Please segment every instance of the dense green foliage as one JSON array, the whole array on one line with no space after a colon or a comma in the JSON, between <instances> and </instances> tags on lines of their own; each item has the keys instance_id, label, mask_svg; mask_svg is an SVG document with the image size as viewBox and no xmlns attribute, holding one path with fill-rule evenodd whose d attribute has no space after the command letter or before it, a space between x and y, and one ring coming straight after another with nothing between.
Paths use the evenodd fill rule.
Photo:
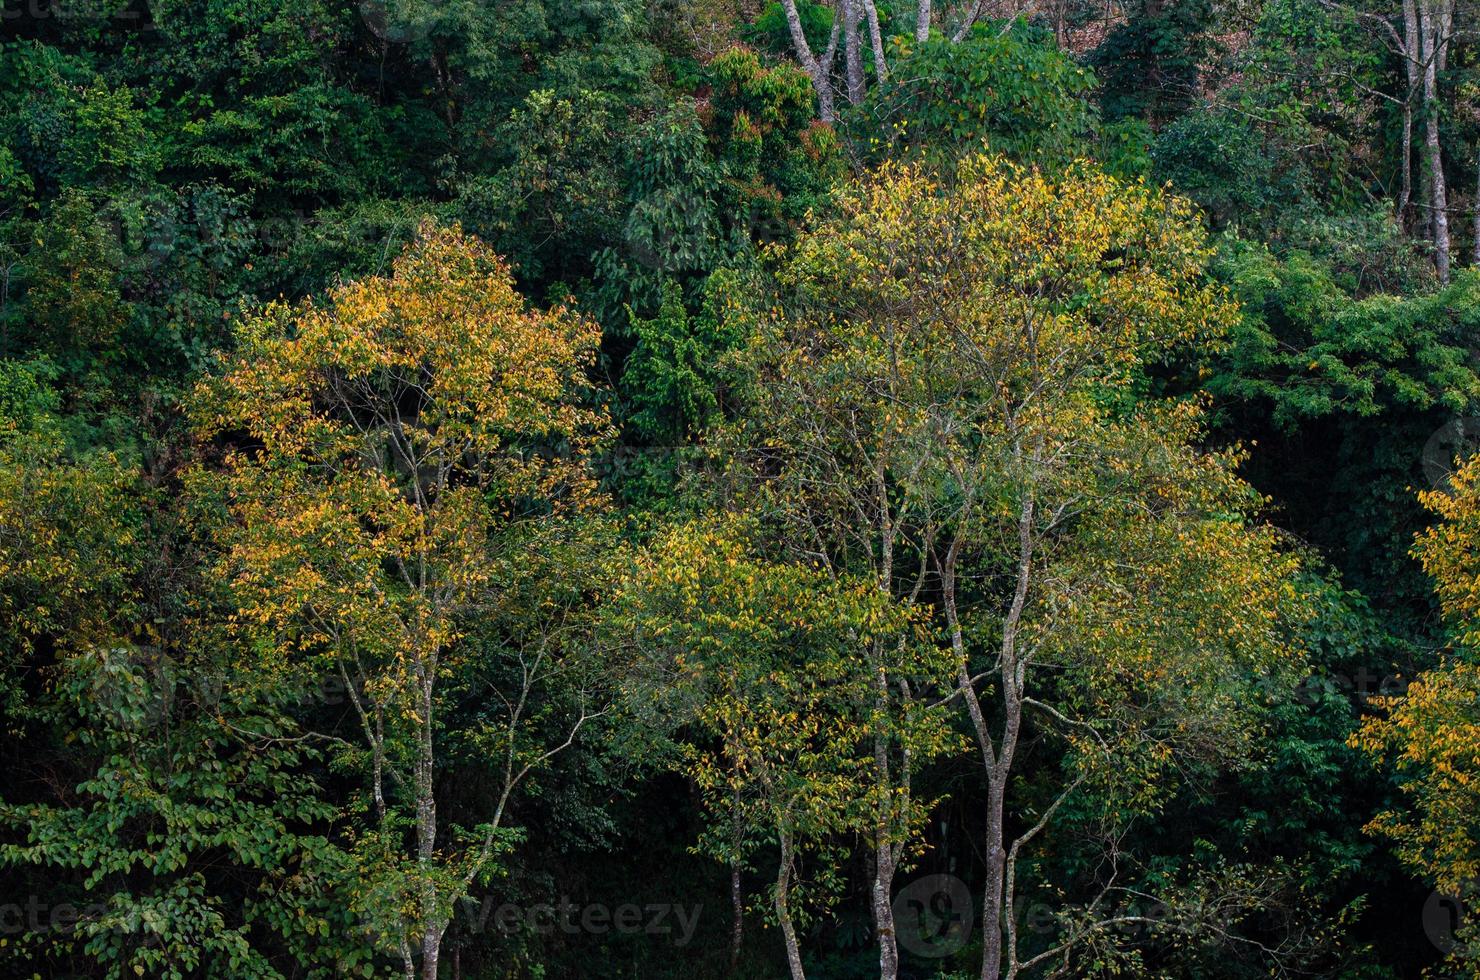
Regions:
<instances>
[{"instance_id":1,"label":"dense green foliage","mask_svg":"<svg viewBox=\"0 0 1480 980\"><path fill-rule=\"evenodd\" d=\"M781 0L4 0L0 7L0 728L0 975L52 977L1038 977L1480 976L1474 878L1480 871L1480 646L1480 247L1480 9L1473 0Z\"/></svg>"}]
</instances>

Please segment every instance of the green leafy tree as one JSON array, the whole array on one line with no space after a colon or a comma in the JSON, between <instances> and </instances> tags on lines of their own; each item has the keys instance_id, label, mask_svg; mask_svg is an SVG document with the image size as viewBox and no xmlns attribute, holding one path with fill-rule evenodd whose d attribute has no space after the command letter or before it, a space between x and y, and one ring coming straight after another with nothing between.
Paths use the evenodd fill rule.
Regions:
<instances>
[{"instance_id":1,"label":"green leafy tree","mask_svg":"<svg viewBox=\"0 0 1480 980\"><path fill-rule=\"evenodd\" d=\"M0 412L0 598L3 611L3 717L14 769L0 793L0 860L14 886L32 891L21 929L3 951L14 967L54 975L188 977L204 973L278 977L305 967L309 976L358 975L370 965L371 943L356 931L337 889L346 859L322 834L335 809L307 771L315 754L284 710L296 693L263 684L232 668L232 650L208 627L210 599L186 556L192 552L180 514L112 452L71 448L47 367L3 362L7 399Z\"/></svg>"},{"instance_id":2,"label":"green leafy tree","mask_svg":"<svg viewBox=\"0 0 1480 980\"><path fill-rule=\"evenodd\" d=\"M944 158L985 148L1020 162L1060 167L1085 154L1092 144L1098 121L1090 96L1095 84L1094 76L1055 45L1051 33L1019 21L1006 27L983 23L961 44L939 36L916 42L900 42L900 56L889 81L872 89L866 102L850 117L853 140L875 159L918 153Z\"/></svg>"},{"instance_id":3,"label":"green leafy tree","mask_svg":"<svg viewBox=\"0 0 1480 980\"><path fill-rule=\"evenodd\" d=\"M1480 667L1473 653L1478 639L1475 584L1477 571L1476 531L1480 528L1480 513L1477 509L1477 465L1473 457L1451 476L1448 487L1420 494L1422 501L1440 520L1416 539L1415 552L1432 579L1455 645L1438 665L1418 675L1401 695L1382 699L1383 714L1367 718L1351 742L1386 763L1395 772L1402 794L1397 804L1379 814L1367 829L1393 842L1399 857L1445 895L1467 902L1480 876L1480 827L1475 820L1480 738ZM1480 977L1480 941L1473 918L1466 916L1458 925L1449 961L1457 976Z\"/></svg>"},{"instance_id":4,"label":"green leafy tree","mask_svg":"<svg viewBox=\"0 0 1480 980\"><path fill-rule=\"evenodd\" d=\"M1154 123L1166 120L1191 103L1213 50L1214 3L1209 0L1138 0L1128 5L1125 20L1112 29L1094 53L1092 62L1104 88L1102 100L1107 118L1113 120L1130 115L1142 117Z\"/></svg>"},{"instance_id":5,"label":"green leafy tree","mask_svg":"<svg viewBox=\"0 0 1480 980\"><path fill-rule=\"evenodd\" d=\"M879 845L898 862L914 844L929 807L907 795L913 770L947 749L939 711L915 703L910 711L884 716L877 701L878 686L903 675L923 683L940 674L940 657L921 641L912 612L865 579L840 578L825 568L763 560L747 545L745 528L683 526L660 537L636 557L615 598L615 624L633 636L642 667L628 684L645 714L653 710L665 725L689 729L676 757L703 792L711 822L702 849L731 862L743 861L760 838L770 837L777 854L771 906L785 943L789 973L796 980L805 976L797 924L806 921L797 893L804 852L820 847L810 887L819 904L838 891L836 838L851 832L884 837ZM871 774L883 738L903 750L902 787L878 783ZM893 813L888 829L878 826L881 811Z\"/></svg>"}]
</instances>

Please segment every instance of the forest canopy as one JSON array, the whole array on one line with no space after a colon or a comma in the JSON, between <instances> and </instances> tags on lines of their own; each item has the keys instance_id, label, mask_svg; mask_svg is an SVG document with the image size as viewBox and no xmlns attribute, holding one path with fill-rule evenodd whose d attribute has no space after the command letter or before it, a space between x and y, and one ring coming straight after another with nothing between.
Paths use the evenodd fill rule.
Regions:
<instances>
[{"instance_id":1,"label":"forest canopy","mask_svg":"<svg viewBox=\"0 0 1480 980\"><path fill-rule=\"evenodd\" d=\"M0 974L60 978L933 978L1168 977L1480 978L1480 4L1464 0L6 0L0 3L0 724Z\"/></svg>"}]
</instances>

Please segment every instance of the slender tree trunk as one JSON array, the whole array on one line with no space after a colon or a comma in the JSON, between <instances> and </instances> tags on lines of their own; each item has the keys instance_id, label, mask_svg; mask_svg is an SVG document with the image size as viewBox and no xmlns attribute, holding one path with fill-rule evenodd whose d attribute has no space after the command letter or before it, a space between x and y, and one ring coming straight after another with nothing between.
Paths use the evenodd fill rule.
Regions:
<instances>
[{"instance_id":1,"label":"slender tree trunk","mask_svg":"<svg viewBox=\"0 0 1480 980\"><path fill-rule=\"evenodd\" d=\"M932 13L932 0L918 0L915 35L916 41L922 43L928 40L931 25Z\"/></svg>"},{"instance_id":2,"label":"slender tree trunk","mask_svg":"<svg viewBox=\"0 0 1480 980\"><path fill-rule=\"evenodd\" d=\"M1455 0L1434 0L1437 9L1438 31L1438 41L1436 48L1435 61L1437 72L1441 74L1447 70L1447 62L1450 44L1453 34L1453 19Z\"/></svg>"},{"instance_id":3,"label":"slender tree trunk","mask_svg":"<svg viewBox=\"0 0 1480 980\"><path fill-rule=\"evenodd\" d=\"M983 956L981 980L998 980L1001 974L1003 929L1002 924L1002 901L1004 892L1006 856L1004 832L1005 782L994 774L989 779L986 822L984 839L987 874L982 908Z\"/></svg>"},{"instance_id":4,"label":"slender tree trunk","mask_svg":"<svg viewBox=\"0 0 1480 980\"><path fill-rule=\"evenodd\" d=\"M875 72L878 82L882 84L887 81L888 71L878 15L875 0L861 0L869 24L872 49L875 65Z\"/></svg>"},{"instance_id":5,"label":"slender tree trunk","mask_svg":"<svg viewBox=\"0 0 1480 980\"><path fill-rule=\"evenodd\" d=\"M951 39L955 43L961 42L969 33L983 11L984 0L974 0L970 9Z\"/></svg>"},{"instance_id":6,"label":"slender tree trunk","mask_svg":"<svg viewBox=\"0 0 1480 980\"><path fill-rule=\"evenodd\" d=\"M986 869L982 907L983 950L980 980L1000 980L1003 960L1003 903L1007 854L1005 836L1005 799L1021 725L1026 667L1016 643L1033 575L1035 499L1029 493L1023 500L1018 521L1018 546L1016 582L1011 603L1003 619L998 673L1004 717L1000 745L994 744L972 680L956 598L956 578L960 538L953 542L940 569L942 600L956 663L958 686L978 741L988 784L984 849Z\"/></svg>"},{"instance_id":7,"label":"slender tree trunk","mask_svg":"<svg viewBox=\"0 0 1480 980\"><path fill-rule=\"evenodd\" d=\"M789 905L789 893L793 856L793 845L790 832L783 829L779 832L780 858L778 866L774 904L785 945L791 980L805 980L799 945Z\"/></svg>"},{"instance_id":8,"label":"slender tree trunk","mask_svg":"<svg viewBox=\"0 0 1480 980\"><path fill-rule=\"evenodd\" d=\"M1002 869L1005 856L1001 849L1005 794L998 781L999 761L991 734L973 683L956 601L956 574L960 543L959 538L950 547L940 568L942 598L956 664L958 688L977 740L988 782L988 803L986 835L987 877L983 895L983 952L981 980L998 980L1001 962L1001 942L1000 913L1003 882Z\"/></svg>"},{"instance_id":9,"label":"slender tree trunk","mask_svg":"<svg viewBox=\"0 0 1480 980\"><path fill-rule=\"evenodd\" d=\"M1417 99L1422 86L1422 44L1419 40L1418 19L1418 7L1415 0L1403 0L1403 73L1407 79L1407 90L1403 103L1403 186L1400 190L1397 211L1400 227L1409 228L1409 208L1413 201L1413 99Z\"/></svg>"},{"instance_id":10,"label":"slender tree trunk","mask_svg":"<svg viewBox=\"0 0 1480 980\"><path fill-rule=\"evenodd\" d=\"M879 795L875 835L874 874L872 894L873 915L879 949L881 980L897 980L899 964L896 927L892 907L892 885L897 865L897 856L891 833L893 787L890 772L887 737L882 733L876 733L874 743L876 789ZM876 706L882 716L888 708L886 687ZM888 683L881 675L880 686Z\"/></svg>"},{"instance_id":11,"label":"slender tree trunk","mask_svg":"<svg viewBox=\"0 0 1480 980\"><path fill-rule=\"evenodd\" d=\"M730 969L732 973L738 969L743 942L744 915L741 855L743 823L739 803L739 793L737 789L732 804L732 819L731 838L732 854L730 864L730 894L732 906L732 928L730 958Z\"/></svg>"},{"instance_id":12,"label":"slender tree trunk","mask_svg":"<svg viewBox=\"0 0 1480 980\"><path fill-rule=\"evenodd\" d=\"M892 907L892 883L896 869L895 858L892 847L886 840L876 844L875 860L876 864L872 898L874 916L879 945L881 980L897 980L899 967L896 927Z\"/></svg>"},{"instance_id":13,"label":"slender tree trunk","mask_svg":"<svg viewBox=\"0 0 1480 980\"><path fill-rule=\"evenodd\" d=\"M423 930L421 972L423 980L437 980L441 942L445 925L437 909L437 892L433 876L436 858L437 816L434 790L433 693L435 667L431 667L421 683L419 754L415 769L417 808L418 861L422 878L421 913Z\"/></svg>"},{"instance_id":14,"label":"slender tree trunk","mask_svg":"<svg viewBox=\"0 0 1480 980\"><path fill-rule=\"evenodd\" d=\"M1407 85L1403 106L1403 134L1400 194L1397 209L1397 215L1400 226L1406 230L1409 226L1408 212L1412 201L1413 181L1412 165L1413 155L1413 105L1420 92L1421 82L1422 48L1416 4L1416 0L1402 0L1403 30L1402 43Z\"/></svg>"},{"instance_id":15,"label":"slender tree trunk","mask_svg":"<svg viewBox=\"0 0 1480 980\"><path fill-rule=\"evenodd\" d=\"M1440 135L1439 97L1437 85L1438 66L1448 39L1444 33L1445 13L1439 8L1443 0L1421 0L1420 11L1424 73L1425 161L1427 170L1436 269L1441 282L1447 283L1450 277L1451 245L1447 209L1447 188L1443 171Z\"/></svg>"},{"instance_id":16,"label":"slender tree trunk","mask_svg":"<svg viewBox=\"0 0 1480 980\"><path fill-rule=\"evenodd\" d=\"M738 969L743 943L743 894L741 869L738 859L731 862L730 875L730 893L732 905L732 928L730 958L730 970L732 974Z\"/></svg>"},{"instance_id":17,"label":"slender tree trunk","mask_svg":"<svg viewBox=\"0 0 1480 980\"><path fill-rule=\"evenodd\" d=\"M988 870L984 903L984 931L983 980L997 980L1001 975L1003 924L1002 920L1007 853L1004 835L1006 789L1009 781L1021 724L1026 668L1016 642L1033 575L1035 498L1029 493L1023 498L1018 523L1017 579L1012 600L1003 622L1000 650L1002 703L1004 718L999 753L989 775L987 824L985 838L985 848Z\"/></svg>"},{"instance_id":18,"label":"slender tree trunk","mask_svg":"<svg viewBox=\"0 0 1480 980\"><path fill-rule=\"evenodd\" d=\"M865 71L862 54L861 23L860 0L843 0L844 24L843 28L846 88L849 104L856 105L862 102L865 94Z\"/></svg>"},{"instance_id":19,"label":"slender tree trunk","mask_svg":"<svg viewBox=\"0 0 1480 980\"><path fill-rule=\"evenodd\" d=\"M1407 215L1412 195L1412 150L1413 114L1411 100L1403 106L1401 174L1400 191L1395 213L1400 228L1407 228Z\"/></svg>"}]
</instances>

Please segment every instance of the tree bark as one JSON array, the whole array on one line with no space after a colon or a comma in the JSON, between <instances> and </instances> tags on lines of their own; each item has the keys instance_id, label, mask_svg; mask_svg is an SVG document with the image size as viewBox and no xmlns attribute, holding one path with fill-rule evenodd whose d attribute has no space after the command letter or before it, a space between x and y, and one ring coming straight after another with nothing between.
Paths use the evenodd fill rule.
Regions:
<instances>
[{"instance_id":1,"label":"tree bark","mask_svg":"<svg viewBox=\"0 0 1480 980\"><path fill-rule=\"evenodd\" d=\"M790 832L783 829L779 832L780 858L778 866L774 904L785 944L790 975L793 980L806 980L800 954L799 945L789 906L789 892L793 855L793 845Z\"/></svg>"},{"instance_id":2,"label":"tree bark","mask_svg":"<svg viewBox=\"0 0 1480 980\"><path fill-rule=\"evenodd\" d=\"M923 43L928 40L930 30L932 14L932 0L918 0L915 35L916 42Z\"/></svg>"},{"instance_id":3,"label":"tree bark","mask_svg":"<svg viewBox=\"0 0 1480 980\"><path fill-rule=\"evenodd\" d=\"M1412 150L1413 116L1411 101L1403 106L1401 176L1399 197L1395 210L1395 214L1400 228L1407 228L1407 215L1412 195Z\"/></svg>"},{"instance_id":4,"label":"tree bark","mask_svg":"<svg viewBox=\"0 0 1480 980\"><path fill-rule=\"evenodd\" d=\"M976 22L982 12L984 0L974 0L974 1L966 16L951 39L955 44L961 42L967 35Z\"/></svg>"},{"instance_id":5,"label":"tree bark","mask_svg":"<svg viewBox=\"0 0 1480 980\"><path fill-rule=\"evenodd\" d=\"M985 844L988 869L986 893L983 906L984 922L983 980L997 980L1001 975L1003 924L1002 920L1007 852L1004 838L1005 798L1021 724L1026 666L1022 663L1016 642L1033 575L1035 498L1029 491L1022 501L1018 522L1017 579L1012 600L1003 623L1000 650L1003 729L996 761L989 774L987 823Z\"/></svg>"},{"instance_id":6,"label":"tree bark","mask_svg":"<svg viewBox=\"0 0 1480 980\"><path fill-rule=\"evenodd\" d=\"M433 733L433 689L435 670L433 665L422 681L419 756L415 769L417 820L418 858L422 876L422 924L423 928L421 973L423 980L437 980L441 941L446 926L437 910L437 892L433 877L436 858L437 816L434 788L435 764Z\"/></svg>"},{"instance_id":7,"label":"tree bark","mask_svg":"<svg viewBox=\"0 0 1480 980\"><path fill-rule=\"evenodd\" d=\"M885 837L876 841L875 862L875 873L872 896L874 917L880 957L880 980L897 980L899 965L896 928L892 907L892 883L896 868L896 861L893 847Z\"/></svg>"},{"instance_id":8,"label":"tree bark","mask_svg":"<svg viewBox=\"0 0 1480 980\"><path fill-rule=\"evenodd\" d=\"M1443 29L1447 19L1444 0L1421 0L1419 10L1422 40L1425 140L1426 177L1430 195L1429 203L1433 235L1435 267L1441 282L1447 283L1450 277L1451 245L1447 211L1447 190L1442 163L1437 75L1448 39Z\"/></svg>"},{"instance_id":9,"label":"tree bark","mask_svg":"<svg viewBox=\"0 0 1480 980\"><path fill-rule=\"evenodd\" d=\"M1004 832L1005 782L995 775L989 776L987 822L984 839L987 874L982 908L983 918L983 959L981 973L982 980L997 980L1001 975L1002 949L1002 904L1006 859Z\"/></svg>"},{"instance_id":10,"label":"tree bark","mask_svg":"<svg viewBox=\"0 0 1480 980\"><path fill-rule=\"evenodd\" d=\"M875 0L861 0L868 21L875 66L875 74L879 84L887 82L888 71L878 15Z\"/></svg>"},{"instance_id":11,"label":"tree bark","mask_svg":"<svg viewBox=\"0 0 1480 980\"><path fill-rule=\"evenodd\" d=\"M981 980L999 980L1002 974L1003 948L1003 902L1007 853L1005 842L1005 799L1021 725L1026 669L1016 643L1033 575L1035 499L1030 492L1023 499L1018 520L1018 546L1015 593L1003 620L998 666L1003 722L1000 744L995 746L974 687L957 605L956 577L960 538L953 542L939 568L942 600L956 663L958 686L979 745L989 785L984 840L986 871L982 904L983 943Z\"/></svg>"},{"instance_id":12,"label":"tree bark","mask_svg":"<svg viewBox=\"0 0 1480 980\"><path fill-rule=\"evenodd\" d=\"M896 927L892 907L892 885L897 865L897 855L891 830L894 816L892 802L894 791L889 755L889 741L885 732L876 731L873 745L876 789L878 796L874 836L875 851L872 895L873 915L879 949L880 980L897 980L899 964ZM876 669L879 690L875 703L876 712L882 719L889 710L888 683L883 667Z\"/></svg>"},{"instance_id":13,"label":"tree bark","mask_svg":"<svg viewBox=\"0 0 1480 980\"><path fill-rule=\"evenodd\" d=\"M1403 0L1403 29L1402 43L1407 87L1403 104L1403 132L1400 194L1396 212L1400 228L1408 228L1408 211L1412 201L1413 115L1413 104L1420 88L1420 68L1422 60L1420 36L1415 0Z\"/></svg>"},{"instance_id":14,"label":"tree bark","mask_svg":"<svg viewBox=\"0 0 1480 980\"><path fill-rule=\"evenodd\" d=\"M857 105L863 101L865 90L865 71L862 54L861 23L860 0L842 0L843 4L844 21L843 25L846 90L848 100L851 105Z\"/></svg>"},{"instance_id":15,"label":"tree bark","mask_svg":"<svg viewBox=\"0 0 1480 980\"><path fill-rule=\"evenodd\" d=\"M799 13L794 0L782 0L783 7L795 53L799 61L812 79L819 103L819 118L824 122L833 122L835 118L835 101L831 78L831 69L835 56L841 21L835 15L829 44L821 61L814 56L802 26Z\"/></svg>"},{"instance_id":16,"label":"tree bark","mask_svg":"<svg viewBox=\"0 0 1480 980\"><path fill-rule=\"evenodd\" d=\"M731 862L730 875L730 887L732 907L732 928L730 958L730 970L732 974L738 969L743 943L743 896L741 870L738 859Z\"/></svg>"}]
</instances>

